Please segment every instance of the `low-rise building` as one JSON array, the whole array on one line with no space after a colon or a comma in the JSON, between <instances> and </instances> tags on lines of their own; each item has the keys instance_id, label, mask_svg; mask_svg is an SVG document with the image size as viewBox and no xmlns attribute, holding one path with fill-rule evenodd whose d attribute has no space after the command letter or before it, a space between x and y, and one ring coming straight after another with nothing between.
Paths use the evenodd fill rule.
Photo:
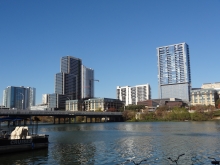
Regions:
<instances>
[{"instance_id":1,"label":"low-rise building","mask_svg":"<svg viewBox=\"0 0 220 165\"><path fill-rule=\"evenodd\" d=\"M31 106L30 109L31 110L47 110L48 108L48 104L38 104L40 105Z\"/></svg>"},{"instance_id":2,"label":"low-rise building","mask_svg":"<svg viewBox=\"0 0 220 165\"><path fill-rule=\"evenodd\" d=\"M218 91L212 88L203 88L205 89L201 88L195 88L197 89L192 88L191 93L191 105L211 105L215 106L215 103L218 98L219 98Z\"/></svg>"},{"instance_id":3,"label":"low-rise building","mask_svg":"<svg viewBox=\"0 0 220 165\"><path fill-rule=\"evenodd\" d=\"M78 111L79 109L79 108L83 110L81 111L118 111L120 108L124 106L124 102L119 100L120 99L104 98L89 98L91 99L83 100L67 100L66 103L66 110L74 111Z\"/></svg>"},{"instance_id":4,"label":"low-rise building","mask_svg":"<svg viewBox=\"0 0 220 165\"><path fill-rule=\"evenodd\" d=\"M137 105L145 105L146 108L151 111L155 110L158 107L163 106L167 106L171 108L174 107L182 107L186 105L187 104L180 99L176 98L165 98L163 99L153 99L145 101L138 102Z\"/></svg>"},{"instance_id":5,"label":"low-rise building","mask_svg":"<svg viewBox=\"0 0 220 165\"><path fill-rule=\"evenodd\" d=\"M214 83L205 83L200 87L203 89L215 89L217 92L220 99L220 82L216 82Z\"/></svg>"}]
</instances>

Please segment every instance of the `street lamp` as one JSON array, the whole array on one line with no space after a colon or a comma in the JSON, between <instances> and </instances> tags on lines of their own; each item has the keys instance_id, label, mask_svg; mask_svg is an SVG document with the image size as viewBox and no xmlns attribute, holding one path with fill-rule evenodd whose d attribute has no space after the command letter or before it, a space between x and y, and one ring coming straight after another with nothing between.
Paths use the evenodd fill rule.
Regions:
<instances>
[{"instance_id":1,"label":"street lamp","mask_svg":"<svg viewBox=\"0 0 220 165\"><path fill-rule=\"evenodd\" d=\"M70 101L69 97L67 97L69 100L69 111L70 109Z\"/></svg>"},{"instance_id":2,"label":"street lamp","mask_svg":"<svg viewBox=\"0 0 220 165\"><path fill-rule=\"evenodd\" d=\"M23 111L23 106L24 98L24 94L23 93L19 93L22 95L22 109Z\"/></svg>"}]
</instances>

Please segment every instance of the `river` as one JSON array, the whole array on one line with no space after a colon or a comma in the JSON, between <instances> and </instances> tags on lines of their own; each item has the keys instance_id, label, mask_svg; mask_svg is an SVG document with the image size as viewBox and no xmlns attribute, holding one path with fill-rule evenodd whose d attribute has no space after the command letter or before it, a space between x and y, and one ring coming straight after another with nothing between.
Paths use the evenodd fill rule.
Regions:
<instances>
[{"instance_id":1,"label":"river","mask_svg":"<svg viewBox=\"0 0 220 165\"><path fill-rule=\"evenodd\" d=\"M57 125L49 124L39 124L39 133L48 134L49 136L49 145L48 149L43 149L34 151L24 152L2 155L0 157L0 164L7 165L37 165L41 164L58 165L114 165L124 164L131 165L145 159L141 164L156 165L162 165L177 164L174 162L172 163L171 159L176 160L179 155L178 163L179 165L202 164L210 164L211 160L207 157L213 157L220 161L220 122L216 121L211 122L126 122L102 123L63 124Z\"/></svg>"}]
</instances>

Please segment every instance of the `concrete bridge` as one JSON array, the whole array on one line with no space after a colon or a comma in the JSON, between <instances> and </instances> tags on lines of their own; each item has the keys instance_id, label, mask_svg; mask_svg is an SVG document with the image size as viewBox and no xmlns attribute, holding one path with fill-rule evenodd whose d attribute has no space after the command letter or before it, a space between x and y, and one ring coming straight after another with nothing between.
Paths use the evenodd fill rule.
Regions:
<instances>
[{"instance_id":1,"label":"concrete bridge","mask_svg":"<svg viewBox=\"0 0 220 165\"><path fill-rule=\"evenodd\" d=\"M67 123L65 122L71 123L72 120L75 124L76 122L76 117L81 116L85 117L85 122L94 122L98 122L117 121L123 121L121 112L96 112L78 111L59 111L61 110L51 111L33 110L24 110L4 109L0 109L0 116L16 117L29 118L30 123L31 125L32 117L37 116L52 116L54 119L54 124L56 123L56 119L58 119L58 123L60 124L60 119L63 119L63 123Z\"/></svg>"}]
</instances>

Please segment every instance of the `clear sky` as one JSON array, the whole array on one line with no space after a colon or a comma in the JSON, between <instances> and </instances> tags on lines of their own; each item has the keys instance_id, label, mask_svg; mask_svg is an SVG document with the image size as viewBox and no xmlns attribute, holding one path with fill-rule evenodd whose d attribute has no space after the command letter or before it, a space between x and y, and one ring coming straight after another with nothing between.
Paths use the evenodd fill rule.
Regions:
<instances>
[{"instance_id":1,"label":"clear sky","mask_svg":"<svg viewBox=\"0 0 220 165\"><path fill-rule=\"evenodd\" d=\"M191 69L192 87L201 87L202 84L208 82L212 83L220 81L219 73L220 67L219 63L220 51L220 0L125 0L19 0L0 0L0 79L0 104L2 104L3 90L8 86L15 86L36 87L36 103L39 104L42 100L42 94L48 93L54 93L55 74L60 72L60 60L62 56L70 55L82 59L83 64L87 67L94 69L96 78L101 82L95 82L95 97L103 97L116 98L116 86L134 86L149 83L152 91L152 98L158 98L157 60L156 51L157 47L186 42L189 46L190 51Z\"/></svg>"}]
</instances>

